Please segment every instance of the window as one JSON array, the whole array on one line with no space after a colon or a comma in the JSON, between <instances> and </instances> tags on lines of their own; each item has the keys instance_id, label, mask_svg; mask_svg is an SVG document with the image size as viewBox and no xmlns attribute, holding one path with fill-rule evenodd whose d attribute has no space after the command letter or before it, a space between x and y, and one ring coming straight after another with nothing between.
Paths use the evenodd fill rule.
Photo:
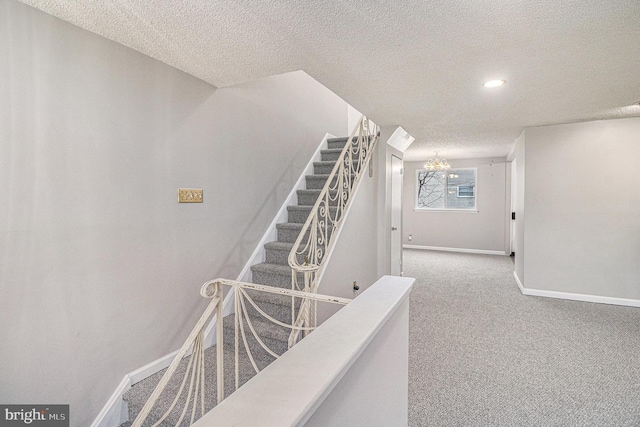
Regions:
<instances>
[{"instance_id":1,"label":"window","mask_svg":"<svg viewBox=\"0 0 640 427\"><path fill-rule=\"evenodd\" d=\"M476 169L452 169L444 171L437 171L417 170L417 186L416 209L427 210L476 210L475 198L476 192Z\"/></svg>"},{"instance_id":2,"label":"window","mask_svg":"<svg viewBox=\"0 0 640 427\"><path fill-rule=\"evenodd\" d=\"M474 197L474 188L475 187L466 185L464 186L457 186L457 197Z\"/></svg>"}]
</instances>

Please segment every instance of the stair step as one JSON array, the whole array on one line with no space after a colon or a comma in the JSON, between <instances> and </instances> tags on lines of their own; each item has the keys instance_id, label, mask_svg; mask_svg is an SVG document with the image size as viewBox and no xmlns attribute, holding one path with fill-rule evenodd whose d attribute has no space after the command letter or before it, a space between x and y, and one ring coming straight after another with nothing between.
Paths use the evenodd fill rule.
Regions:
<instances>
[{"instance_id":1,"label":"stair step","mask_svg":"<svg viewBox=\"0 0 640 427\"><path fill-rule=\"evenodd\" d=\"M296 205L287 207L288 215L288 221L291 223L304 223L307 219L312 210L313 206L303 206ZM329 206L333 216L335 216L336 206Z\"/></svg>"},{"instance_id":2,"label":"stair step","mask_svg":"<svg viewBox=\"0 0 640 427\"><path fill-rule=\"evenodd\" d=\"M288 218L288 222L293 223L304 223L307 219L312 208L311 206L299 206L294 205L294 206L287 206Z\"/></svg>"},{"instance_id":3,"label":"stair step","mask_svg":"<svg viewBox=\"0 0 640 427\"><path fill-rule=\"evenodd\" d=\"M292 270L289 266L267 263L263 263L257 264L251 267L252 275L252 282L258 284L290 289L291 288ZM298 276L298 283L303 283L303 274L299 273Z\"/></svg>"},{"instance_id":4,"label":"stair step","mask_svg":"<svg viewBox=\"0 0 640 427\"><path fill-rule=\"evenodd\" d=\"M288 341L290 333L290 329L283 327L272 322L262 316L258 317L250 316L249 318L253 327L260 338L267 347L279 355L283 354L288 348ZM253 335L247 323L246 319L243 319L245 336L250 350L255 360L267 359L270 363L274 358L260 345ZM235 348L235 313L224 318L224 344L230 348ZM239 330L239 338L240 350L243 355L246 351L241 332ZM245 300L245 305L250 303Z\"/></svg>"},{"instance_id":5,"label":"stair step","mask_svg":"<svg viewBox=\"0 0 640 427\"><path fill-rule=\"evenodd\" d=\"M267 263L283 265L288 265L288 257L294 244L290 242L277 242L270 242L265 244L264 247L266 251L266 261Z\"/></svg>"},{"instance_id":6,"label":"stair step","mask_svg":"<svg viewBox=\"0 0 640 427\"><path fill-rule=\"evenodd\" d=\"M336 148L338 149L329 149L321 150L321 160L324 161L337 161L340 156L342 149L340 148Z\"/></svg>"},{"instance_id":7,"label":"stair step","mask_svg":"<svg viewBox=\"0 0 640 427\"><path fill-rule=\"evenodd\" d=\"M336 163L335 159L334 161L325 161L315 162L313 163L314 167L314 174L324 175L326 174L330 174L334 167Z\"/></svg>"},{"instance_id":8,"label":"stair step","mask_svg":"<svg viewBox=\"0 0 640 427\"><path fill-rule=\"evenodd\" d=\"M122 396L128 407L129 415L129 422L121 426L129 426L137 416L164 374L166 368L135 384ZM144 425L149 426L160 418L170 406L178 390L185 373L189 359L185 358L181 362L176 372L158 401L154 406ZM205 350L205 407L207 412L215 407L217 402L217 395L216 378L217 374L216 347L214 346ZM235 390L235 354L233 346L225 345L224 354L225 397L231 395ZM240 386L255 376L255 372L246 354L240 352L239 362ZM161 425L176 425L181 413L185 396ZM258 361L258 366L264 369L273 359L270 355L268 359ZM186 422L188 423L190 415L189 410Z\"/></svg>"},{"instance_id":9,"label":"stair step","mask_svg":"<svg viewBox=\"0 0 640 427\"><path fill-rule=\"evenodd\" d=\"M314 174L321 175L328 175L332 172L334 167L336 163L336 159L332 161L326 161L314 162ZM360 162L356 159L357 160L353 161L354 165L356 165Z\"/></svg>"},{"instance_id":10,"label":"stair step","mask_svg":"<svg viewBox=\"0 0 640 427\"><path fill-rule=\"evenodd\" d=\"M278 241L283 242L287 242L294 243L298 237L302 229L303 225L302 223L292 223L288 222L286 223L280 223L276 224L277 233Z\"/></svg>"},{"instance_id":11,"label":"stair step","mask_svg":"<svg viewBox=\"0 0 640 427\"><path fill-rule=\"evenodd\" d=\"M329 138L327 141L328 145L328 149L343 149L347 142L349 138L350 137L339 137L337 138Z\"/></svg>"},{"instance_id":12,"label":"stair step","mask_svg":"<svg viewBox=\"0 0 640 427\"><path fill-rule=\"evenodd\" d=\"M330 175L308 175L304 178L306 178L306 189L323 189L326 182ZM334 177L332 181L332 186L335 187L336 183L337 177ZM355 174L351 174L351 179L354 180L355 178Z\"/></svg>"},{"instance_id":13,"label":"stair step","mask_svg":"<svg viewBox=\"0 0 640 427\"><path fill-rule=\"evenodd\" d=\"M322 189L312 189L308 190L298 190L298 206L313 206L316 202L321 193ZM329 202L330 206L337 206L340 198L336 197L337 190L329 191L330 197Z\"/></svg>"},{"instance_id":14,"label":"stair step","mask_svg":"<svg viewBox=\"0 0 640 427\"><path fill-rule=\"evenodd\" d=\"M284 323L291 324L291 298L277 294L250 290L246 290L247 294L251 297L258 307L266 314ZM248 311L251 316L258 317L262 316L255 307L247 301L245 303ZM294 302L295 309L298 309L302 300L296 298Z\"/></svg>"},{"instance_id":15,"label":"stair step","mask_svg":"<svg viewBox=\"0 0 640 427\"><path fill-rule=\"evenodd\" d=\"M314 175L308 175L305 177L306 181L306 189L319 189L321 190L324 186L329 176L328 174L318 174Z\"/></svg>"},{"instance_id":16,"label":"stair step","mask_svg":"<svg viewBox=\"0 0 640 427\"><path fill-rule=\"evenodd\" d=\"M298 205L303 206L313 206L317 200L317 199L321 192L321 189L303 189L301 190L297 190Z\"/></svg>"},{"instance_id":17,"label":"stair step","mask_svg":"<svg viewBox=\"0 0 640 427\"><path fill-rule=\"evenodd\" d=\"M269 242L264 245L266 256L265 262L272 264L285 265L285 266L289 265L288 258L291 251L295 243L287 242L281 242L277 241L275 242ZM304 255L298 254L297 257L299 263L303 263L304 259Z\"/></svg>"}]
</instances>

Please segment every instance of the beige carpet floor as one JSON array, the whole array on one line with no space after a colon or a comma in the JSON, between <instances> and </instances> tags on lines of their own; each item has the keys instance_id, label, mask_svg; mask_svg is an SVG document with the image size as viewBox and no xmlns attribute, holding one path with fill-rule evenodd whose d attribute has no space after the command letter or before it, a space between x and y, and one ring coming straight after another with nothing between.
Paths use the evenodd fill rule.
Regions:
<instances>
[{"instance_id":1,"label":"beige carpet floor","mask_svg":"<svg viewBox=\"0 0 640 427\"><path fill-rule=\"evenodd\" d=\"M521 295L513 277L513 263L509 257L414 250L404 250L405 276L417 278L411 297L409 383L409 425L417 426L640 426L640 309L636 308L570 301Z\"/></svg>"}]
</instances>

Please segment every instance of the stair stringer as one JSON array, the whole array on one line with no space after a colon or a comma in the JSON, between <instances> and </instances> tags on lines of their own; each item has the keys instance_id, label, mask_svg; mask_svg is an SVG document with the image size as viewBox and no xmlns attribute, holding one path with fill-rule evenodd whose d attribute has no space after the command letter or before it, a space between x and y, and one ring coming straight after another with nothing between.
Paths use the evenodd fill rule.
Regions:
<instances>
[{"instance_id":1,"label":"stair stringer","mask_svg":"<svg viewBox=\"0 0 640 427\"><path fill-rule=\"evenodd\" d=\"M134 384L168 367L179 350L176 350L149 363L125 375L90 427L109 427L118 426L128 420L128 406L122 397ZM244 282L251 282L251 266L265 261L266 255L264 245L268 242L277 240L277 232L276 225L281 222L286 222L288 206L297 204L297 190L306 189L306 176L313 174L314 163L321 160L321 151L328 147L328 139L336 137L334 135L326 133L313 155L264 234L236 280ZM205 330L204 347L209 348L216 344L216 316L214 316ZM223 301L223 317L234 313L234 298L230 292Z\"/></svg>"}]
</instances>

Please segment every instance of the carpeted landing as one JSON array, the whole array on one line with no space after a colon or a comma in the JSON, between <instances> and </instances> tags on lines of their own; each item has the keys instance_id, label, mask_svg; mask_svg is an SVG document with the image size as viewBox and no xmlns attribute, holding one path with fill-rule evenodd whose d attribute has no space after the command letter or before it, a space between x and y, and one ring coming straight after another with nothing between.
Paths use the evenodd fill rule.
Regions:
<instances>
[{"instance_id":1,"label":"carpeted landing","mask_svg":"<svg viewBox=\"0 0 640 427\"><path fill-rule=\"evenodd\" d=\"M513 276L513 263L509 257L414 250L404 250L405 276L418 278L411 294L409 384L409 426L640 426L640 309L636 308L570 301L521 295Z\"/></svg>"}]
</instances>

